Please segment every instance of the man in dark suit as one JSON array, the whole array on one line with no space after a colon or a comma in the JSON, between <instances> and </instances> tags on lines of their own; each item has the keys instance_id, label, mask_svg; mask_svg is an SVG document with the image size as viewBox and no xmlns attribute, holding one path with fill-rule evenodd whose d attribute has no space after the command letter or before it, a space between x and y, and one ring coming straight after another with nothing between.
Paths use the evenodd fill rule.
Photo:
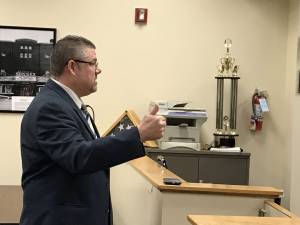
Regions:
<instances>
[{"instance_id":1,"label":"man in dark suit","mask_svg":"<svg viewBox=\"0 0 300 225\"><path fill-rule=\"evenodd\" d=\"M22 179L22 186L24 194L23 201L23 208L20 225L107 225L112 224L112 211L109 187L109 168L128 161L145 155L144 148L142 143L147 140L154 140L162 137L166 121L161 117L155 115L158 109L154 108L150 114L145 116L139 126L122 132L115 136L101 138L93 121L86 112L81 97L91 94L97 90L97 75L101 73L98 64L94 44L85 38L77 36L67 36L56 43L51 58L51 72L53 76L30 105L23 118L21 128L21 147L23 174Z\"/></svg>"}]
</instances>

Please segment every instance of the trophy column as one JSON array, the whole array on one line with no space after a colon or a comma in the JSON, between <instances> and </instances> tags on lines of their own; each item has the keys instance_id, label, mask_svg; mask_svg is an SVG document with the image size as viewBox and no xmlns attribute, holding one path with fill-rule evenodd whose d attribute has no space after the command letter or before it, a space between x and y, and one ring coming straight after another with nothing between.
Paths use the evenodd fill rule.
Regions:
<instances>
[{"instance_id":1,"label":"trophy column","mask_svg":"<svg viewBox=\"0 0 300 225\"><path fill-rule=\"evenodd\" d=\"M224 97L223 99L224 93L224 79L217 79L217 98L216 115L216 128L217 130L221 130L223 127L223 103Z\"/></svg>"},{"instance_id":2,"label":"trophy column","mask_svg":"<svg viewBox=\"0 0 300 225\"><path fill-rule=\"evenodd\" d=\"M230 129L233 130L231 131L236 130L236 125L237 107L237 97L238 85L238 81L239 77L232 77L231 80L231 91L230 108Z\"/></svg>"}]
</instances>

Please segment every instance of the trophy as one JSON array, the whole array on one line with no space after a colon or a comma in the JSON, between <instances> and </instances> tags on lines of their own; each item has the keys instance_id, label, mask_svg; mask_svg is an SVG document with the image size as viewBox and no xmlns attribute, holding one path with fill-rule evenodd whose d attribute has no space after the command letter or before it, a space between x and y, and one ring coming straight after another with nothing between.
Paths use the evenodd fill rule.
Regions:
<instances>
[{"instance_id":1,"label":"trophy","mask_svg":"<svg viewBox=\"0 0 300 225\"><path fill-rule=\"evenodd\" d=\"M215 140L215 147L235 147L235 137L238 136L238 132L236 130L237 101L238 81L240 78L238 75L238 65L235 64L235 58L232 57L230 53L230 49L232 45L232 41L230 39L226 39L224 43L225 49L226 49L225 56L220 58L220 63L221 63L218 67L218 75L214 77L217 81L217 95L216 118L216 131L214 132ZM231 81L230 98L230 113L229 118L227 115L223 115L224 88L224 81Z\"/></svg>"}]
</instances>

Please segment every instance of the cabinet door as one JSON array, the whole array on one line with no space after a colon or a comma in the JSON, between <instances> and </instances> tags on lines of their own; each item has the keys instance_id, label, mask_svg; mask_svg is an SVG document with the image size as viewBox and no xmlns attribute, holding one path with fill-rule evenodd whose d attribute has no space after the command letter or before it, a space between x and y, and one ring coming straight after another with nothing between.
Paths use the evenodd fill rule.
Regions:
<instances>
[{"instance_id":1,"label":"cabinet door","mask_svg":"<svg viewBox=\"0 0 300 225\"><path fill-rule=\"evenodd\" d=\"M211 183L226 184L248 185L249 179L249 158L230 157L206 156L201 156L199 159L199 182Z\"/></svg>"},{"instance_id":2,"label":"cabinet door","mask_svg":"<svg viewBox=\"0 0 300 225\"><path fill-rule=\"evenodd\" d=\"M198 182L198 158L196 157L190 156L186 156L183 154L178 154L158 153L149 153L148 151L148 156L152 159L157 162L157 156L160 155L164 157L166 161L168 169L180 177L188 182Z\"/></svg>"},{"instance_id":3,"label":"cabinet door","mask_svg":"<svg viewBox=\"0 0 300 225\"><path fill-rule=\"evenodd\" d=\"M198 161L197 157L193 157L181 155L177 154L179 155L165 155L165 159L167 163L169 170L188 182L198 182Z\"/></svg>"}]
</instances>

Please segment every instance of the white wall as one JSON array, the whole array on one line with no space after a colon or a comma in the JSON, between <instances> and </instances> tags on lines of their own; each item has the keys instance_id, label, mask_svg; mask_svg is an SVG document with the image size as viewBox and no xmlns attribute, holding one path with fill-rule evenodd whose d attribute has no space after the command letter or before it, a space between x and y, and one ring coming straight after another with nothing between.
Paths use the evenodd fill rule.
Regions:
<instances>
[{"instance_id":1,"label":"white wall","mask_svg":"<svg viewBox=\"0 0 300 225\"><path fill-rule=\"evenodd\" d=\"M289 6L286 0L173 0L155 1L91 0L87 2L66 0L60 1L43 1L29 0L25 1L9 0L1 0L1 9L0 20L2 25L53 27L58 29L58 38L68 34L79 34L90 38L97 46L98 57L103 71L99 78L98 86L99 91L84 100L94 106L96 113L96 122L103 133L125 109L132 109L141 117L146 113L149 101L158 99L189 100L208 111L209 118L202 128L203 143L212 142L215 125L216 91L216 74L218 61L224 52L223 41L228 37L233 40L232 53L240 67L240 77L238 99L238 113L237 126L240 133L238 144L246 151L251 153L250 184L255 185L264 185L282 188L289 192L288 174L289 136L287 122L288 100L285 87L288 88L286 70ZM19 148L19 130L22 114L0 114L1 131L0 168L0 184L20 184L21 166ZM251 96L256 86L269 92L269 104L271 112L266 115L262 132L253 134L248 129L249 119L251 112ZM134 25L134 7L145 7L149 9L148 25L144 26Z\"/></svg>"}]
</instances>

